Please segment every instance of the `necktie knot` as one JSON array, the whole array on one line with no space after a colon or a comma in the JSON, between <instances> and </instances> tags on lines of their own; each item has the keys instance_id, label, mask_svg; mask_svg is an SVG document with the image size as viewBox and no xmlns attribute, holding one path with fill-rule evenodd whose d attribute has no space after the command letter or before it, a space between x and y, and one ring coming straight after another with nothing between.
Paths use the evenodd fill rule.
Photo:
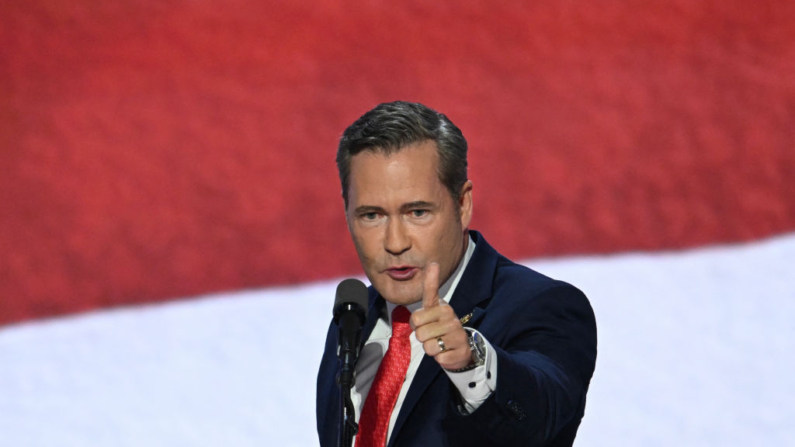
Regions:
<instances>
[{"instance_id":1,"label":"necktie knot","mask_svg":"<svg viewBox=\"0 0 795 447\"><path fill-rule=\"evenodd\" d=\"M411 328L409 322L411 314L407 308L403 306L397 306L392 312L392 326L393 336L404 338L408 336L411 332Z\"/></svg>"}]
</instances>

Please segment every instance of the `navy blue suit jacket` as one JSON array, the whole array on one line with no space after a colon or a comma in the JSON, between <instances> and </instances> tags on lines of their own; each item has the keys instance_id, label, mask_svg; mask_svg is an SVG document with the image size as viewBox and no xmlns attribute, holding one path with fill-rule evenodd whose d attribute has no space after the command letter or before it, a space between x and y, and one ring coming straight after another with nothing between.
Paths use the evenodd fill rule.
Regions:
<instances>
[{"instance_id":1,"label":"navy blue suit jacket","mask_svg":"<svg viewBox=\"0 0 795 447\"><path fill-rule=\"evenodd\" d=\"M493 345L497 358L497 386L491 396L472 414L466 415L459 412L460 398L457 390L434 359L426 356L421 363L400 410L388 446L571 446L584 413L586 395L596 360L596 326L593 312L585 294L569 284L549 278L509 260L495 251L478 232L470 231L477 246L450 302L459 317L473 313L466 326L477 329ZM336 353L338 329L331 323L317 381L317 426L321 447L337 446L339 419L339 389L334 379L338 369ZM362 345L367 340L386 302L371 286L368 316L362 335Z\"/></svg>"}]
</instances>

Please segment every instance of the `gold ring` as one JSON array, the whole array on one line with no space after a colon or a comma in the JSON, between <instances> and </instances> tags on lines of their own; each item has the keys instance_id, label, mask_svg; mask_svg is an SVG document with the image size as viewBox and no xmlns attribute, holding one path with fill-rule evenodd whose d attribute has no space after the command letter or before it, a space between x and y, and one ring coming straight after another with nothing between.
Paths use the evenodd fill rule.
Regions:
<instances>
[{"instance_id":1,"label":"gold ring","mask_svg":"<svg viewBox=\"0 0 795 447\"><path fill-rule=\"evenodd\" d=\"M440 352L444 353L447 349L443 340L441 336L437 337L437 344L439 345L440 351Z\"/></svg>"}]
</instances>

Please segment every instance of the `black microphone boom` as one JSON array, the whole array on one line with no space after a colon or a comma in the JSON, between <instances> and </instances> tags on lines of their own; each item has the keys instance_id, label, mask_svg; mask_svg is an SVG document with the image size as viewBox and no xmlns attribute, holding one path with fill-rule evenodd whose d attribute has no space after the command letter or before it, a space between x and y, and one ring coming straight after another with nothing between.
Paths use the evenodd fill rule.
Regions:
<instances>
[{"instance_id":1,"label":"black microphone boom","mask_svg":"<svg viewBox=\"0 0 795 447\"><path fill-rule=\"evenodd\" d=\"M368 307L368 293L367 288L361 281L354 279L345 279L337 286L334 308L334 322L339 327L338 344L338 357L340 361L340 368L339 383L341 387L349 388L353 385L355 364L358 358L361 335L361 329L365 321Z\"/></svg>"}]
</instances>

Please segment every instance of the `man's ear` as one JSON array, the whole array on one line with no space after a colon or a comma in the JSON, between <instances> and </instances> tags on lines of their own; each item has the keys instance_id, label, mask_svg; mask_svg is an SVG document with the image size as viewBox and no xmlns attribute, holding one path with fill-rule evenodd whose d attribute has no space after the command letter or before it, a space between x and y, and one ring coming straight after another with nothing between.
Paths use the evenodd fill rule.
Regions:
<instances>
[{"instance_id":1,"label":"man's ear","mask_svg":"<svg viewBox=\"0 0 795 447\"><path fill-rule=\"evenodd\" d=\"M473 184L471 180L467 180L461 189L460 194L459 202L460 218L463 228L468 228L471 221L473 208L473 203L472 194Z\"/></svg>"}]
</instances>

